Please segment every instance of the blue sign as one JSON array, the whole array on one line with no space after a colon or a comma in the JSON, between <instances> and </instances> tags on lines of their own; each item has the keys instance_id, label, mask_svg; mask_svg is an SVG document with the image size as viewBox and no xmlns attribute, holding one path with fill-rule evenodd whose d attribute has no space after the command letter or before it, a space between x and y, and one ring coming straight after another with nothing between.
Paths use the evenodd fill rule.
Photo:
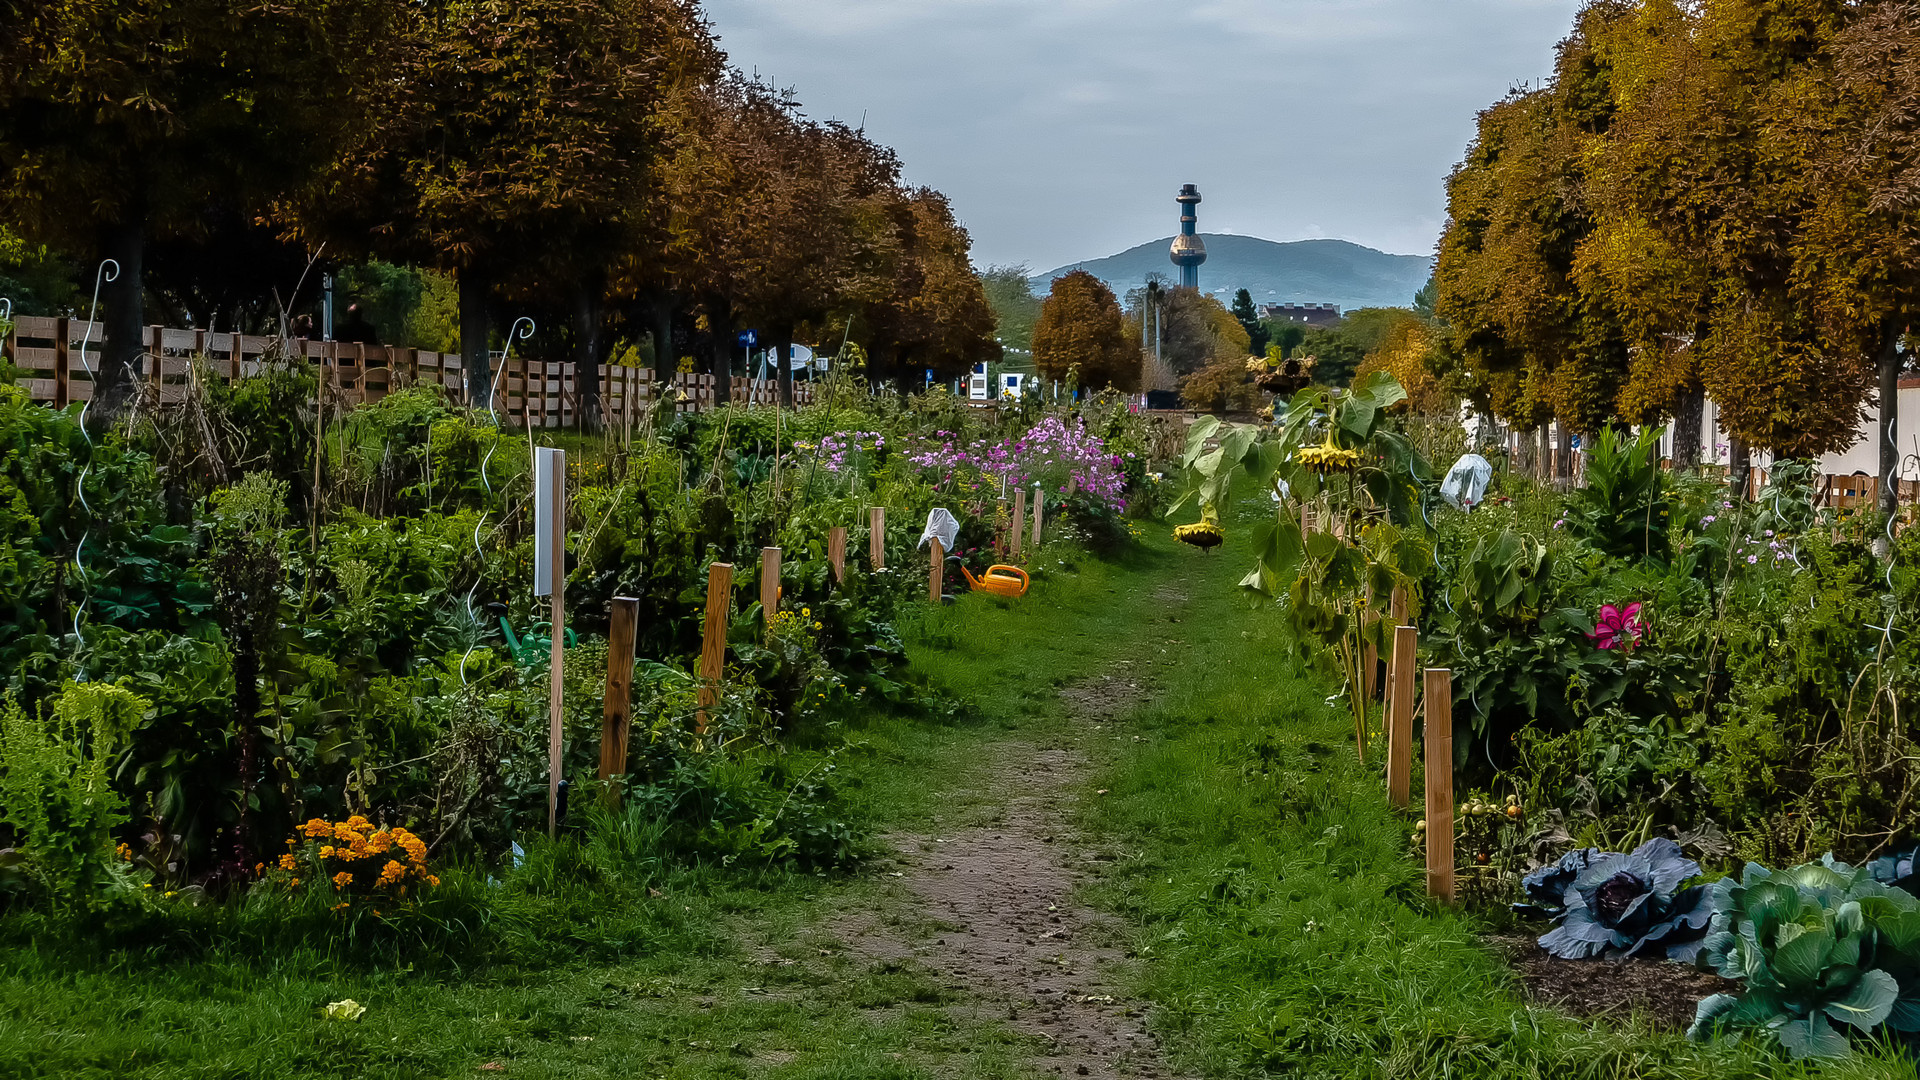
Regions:
<instances>
[{"instance_id":1,"label":"blue sign","mask_svg":"<svg viewBox=\"0 0 1920 1080\"><path fill-rule=\"evenodd\" d=\"M737 342L739 346L750 348L758 345L758 337L757 330L751 329L739 332Z\"/></svg>"}]
</instances>

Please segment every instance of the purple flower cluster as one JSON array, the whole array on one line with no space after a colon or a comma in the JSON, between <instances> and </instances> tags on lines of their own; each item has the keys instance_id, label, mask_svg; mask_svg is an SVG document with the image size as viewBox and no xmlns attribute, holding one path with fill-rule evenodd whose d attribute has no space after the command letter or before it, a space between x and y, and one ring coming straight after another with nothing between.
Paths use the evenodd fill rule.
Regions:
<instances>
[{"instance_id":1,"label":"purple flower cluster","mask_svg":"<svg viewBox=\"0 0 1920 1080\"><path fill-rule=\"evenodd\" d=\"M1050 416L1019 437L997 441L979 440L963 447L950 432L941 431L912 445L903 455L909 463L933 473L936 484L986 482L1024 487L1036 484L1053 493L1065 495L1071 487L1103 501L1116 510L1124 509L1124 459L1108 450L1104 441L1086 430L1084 423L1069 424Z\"/></svg>"},{"instance_id":2,"label":"purple flower cluster","mask_svg":"<svg viewBox=\"0 0 1920 1080\"><path fill-rule=\"evenodd\" d=\"M850 456L863 451L868 452L876 451L885 446L885 437L878 432L846 431L828 435L821 440L818 451L821 463L829 472L838 474L848 468Z\"/></svg>"}]
</instances>

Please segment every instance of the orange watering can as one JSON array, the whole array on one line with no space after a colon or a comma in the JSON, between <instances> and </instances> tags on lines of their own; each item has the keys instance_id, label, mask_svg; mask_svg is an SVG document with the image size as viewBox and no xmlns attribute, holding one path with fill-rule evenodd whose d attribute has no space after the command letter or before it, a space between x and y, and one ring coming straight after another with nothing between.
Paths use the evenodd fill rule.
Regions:
<instances>
[{"instance_id":1,"label":"orange watering can","mask_svg":"<svg viewBox=\"0 0 1920 1080\"><path fill-rule=\"evenodd\" d=\"M1024 595L1028 588L1029 580L1027 572L1019 568L1002 564L995 564L989 568L983 576L977 578L962 564L962 572L972 589L1016 598Z\"/></svg>"}]
</instances>

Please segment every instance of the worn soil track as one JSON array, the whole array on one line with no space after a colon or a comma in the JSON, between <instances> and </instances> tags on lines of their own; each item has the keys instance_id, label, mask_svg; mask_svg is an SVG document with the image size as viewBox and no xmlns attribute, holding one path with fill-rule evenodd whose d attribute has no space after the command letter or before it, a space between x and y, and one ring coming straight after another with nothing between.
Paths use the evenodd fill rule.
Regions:
<instances>
[{"instance_id":1,"label":"worn soil track","mask_svg":"<svg viewBox=\"0 0 1920 1080\"><path fill-rule=\"evenodd\" d=\"M1142 690L1123 673L1085 680L1061 692L1062 706L1074 720L1074 734L1051 744L1016 739L1000 742L954 795L954 810L928 835L892 834L897 879L886 918L870 912L844 918L832 929L852 953L875 963L914 965L960 996L951 1008L981 1012L1036 1040L1029 1066L1041 1074L1104 1078L1171 1077L1156 1039L1147 1029L1145 1005L1124 995L1129 956L1119 921L1076 903L1078 889L1106 855L1088 846L1072 829L1074 801L1085 793L1090 761L1078 745L1110 737L1106 724L1137 701Z\"/></svg>"}]
</instances>

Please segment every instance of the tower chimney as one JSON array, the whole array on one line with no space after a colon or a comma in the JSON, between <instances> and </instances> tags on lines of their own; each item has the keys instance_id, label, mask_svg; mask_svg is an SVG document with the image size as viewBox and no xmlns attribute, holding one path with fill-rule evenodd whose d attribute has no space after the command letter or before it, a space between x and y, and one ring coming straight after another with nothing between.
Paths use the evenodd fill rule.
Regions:
<instances>
[{"instance_id":1,"label":"tower chimney","mask_svg":"<svg viewBox=\"0 0 1920 1080\"><path fill-rule=\"evenodd\" d=\"M1182 207L1180 234L1172 241L1170 260L1180 268L1180 285L1185 288L1199 289L1198 267L1207 259L1204 243L1195 233L1196 224L1195 207L1203 200L1194 184L1188 183L1181 188L1176 200Z\"/></svg>"}]
</instances>

